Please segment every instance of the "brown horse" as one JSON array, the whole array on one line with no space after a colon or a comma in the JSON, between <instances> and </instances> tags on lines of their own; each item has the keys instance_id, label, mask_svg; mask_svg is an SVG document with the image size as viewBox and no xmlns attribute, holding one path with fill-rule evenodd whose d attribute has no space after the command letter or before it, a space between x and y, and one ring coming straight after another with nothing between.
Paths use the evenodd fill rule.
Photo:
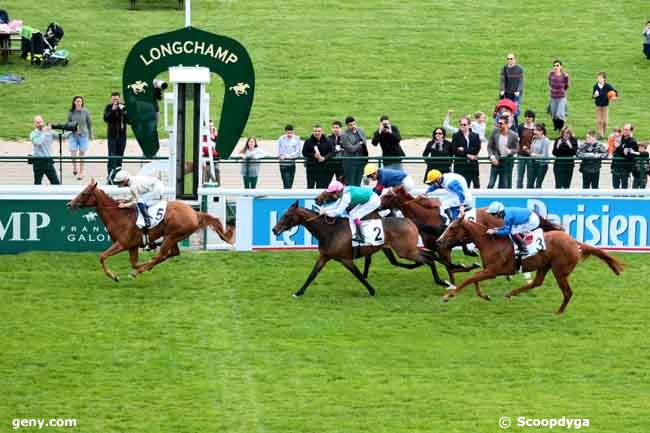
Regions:
<instances>
[{"instance_id":1,"label":"brown horse","mask_svg":"<svg viewBox=\"0 0 650 433\"><path fill-rule=\"evenodd\" d=\"M382 207L388 209L397 209L401 210L405 217L409 218L415 222L419 229L424 246L429 249L436 252L439 256L438 261L445 266L452 285L455 284L455 279L454 274L458 272L468 272L481 266L475 264L469 267L463 265L453 264L451 257L451 248L442 248L437 244L437 240L444 230L444 221L440 211L441 202L437 199L432 199L422 196L418 196L414 197L401 186L399 186L383 194L381 198ZM465 247L464 241L461 245Z\"/></svg>"},{"instance_id":2,"label":"brown horse","mask_svg":"<svg viewBox=\"0 0 650 433\"><path fill-rule=\"evenodd\" d=\"M573 271L579 262L592 255L596 256L605 262L617 276L623 271L623 264L601 249L578 241L572 238L565 231L550 231L544 233L546 250L523 260L521 269L525 272L537 270L536 278L531 282L504 295L509 299L542 284L548 271L552 270L564 297L563 301L557 313L562 313L572 297L572 290L568 282L568 277ZM487 227L482 224L466 220L463 215L449 225L438 241L442 247L451 245L460 240L470 239L479 249L484 268L442 297L445 301L454 296L467 285L474 283L477 295L488 301L489 297L480 290L479 282L488 279L501 275L513 275L516 270L514 251L511 240L506 237L494 237L486 234Z\"/></svg>"},{"instance_id":3,"label":"brown horse","mask_svg":"<svg viewBox=\"0 0 650 433\"><path fill-rule=\"evenodd\" d=\"M180 254L178 243L196 231L202 228L211 227L225 242L232 243L235 228L230 227L225 231L219 219L203 212L196 212L188 205L180 201L169 201L165 216L159 225L149 231L150 241L164 238L158 255L144 264L138 264L139 247L143 246L142 237L142 232L136 225L137 211L133 208L120 208L119 203L97 187L97 183L93 180L83 191L66 205L71 209L94 207L107 229L114 244L100 255L100 261L106 275L115 281L119 281L119 277L106 266L106 258L128 249L133 270L129 276L133 277L152 268L162 261Z\"/></svg>"},{"instance_id":4,"label":"brown horse","mask_svg":"<svg viewBox=\"0 0 650 433\"><path fill-rule=\"evenodd\" d=\"M384 246L368 246L358 247L358 253L353 252L352 241L352 233L349 227L349 219L341 218L330 218L319 214L311 210L299 207L297 200L283 215L272 230L276 236L286 230L298 225L302 225L319 241L319 257L310 274L301 288L294 293L294 297L302 296L309 285L329 260L336 260L343 264L366 288L370 295L374 296L375 290L364 277L354 263L353 258L371 255L383 248L391 248L402 258L411 260L418 264L432 264L431 252L418 249L418 231L416 226L409 220L401 218L383 218L384 236Z\"/></svg>"},{"instance_id":5,"label":"brown horse","mask_svg":"<svg viewBox=\"0 0 650 433\"><path fill-rule=\"evenodd\" d=\"M389 261L390 264L394 266L409 269L413 269L421 266L421 264L415 263L403 263L399 262L390 248L383 248L383 252ZM317 205L321 206L326 203L336 200L336 198L333 194L323 190L316 198L315 201ZM450 283L441 279L433 262L430 267L434 281L439 285L445 287L449 287ZM372 260L370 255L366 255L364 258L363 277L367 279ZM376 219L382 218L377 211L373 211L373 212L364 217L363 220ZM441 261L440 257L434 257L434 260ZM474 267L465 270L471 270L479 267L478 265ZM451 267L458 266L458 265L449 264ZM437 247L434 241L433 248Z\"/></svg>"}]
</instances>

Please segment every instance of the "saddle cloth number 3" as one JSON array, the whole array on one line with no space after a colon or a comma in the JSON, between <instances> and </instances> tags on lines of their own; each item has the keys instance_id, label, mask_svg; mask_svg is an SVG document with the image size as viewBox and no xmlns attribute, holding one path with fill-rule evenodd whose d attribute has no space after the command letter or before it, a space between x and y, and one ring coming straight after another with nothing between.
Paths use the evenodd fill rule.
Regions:
<instances>
[{"instance_id":1,"label":"saddle cloth number 3","mask_svg":"<svg viewBox=\"0 0 650 433\"><path fill-rule=\"evenodd\" d=\"M543 229L539 228L529 233L525 234L524 239L527 249L527 253L525 257L529 257L533 256L542 251L546 250L546 248Z\"/></svg>"}]
</instances>

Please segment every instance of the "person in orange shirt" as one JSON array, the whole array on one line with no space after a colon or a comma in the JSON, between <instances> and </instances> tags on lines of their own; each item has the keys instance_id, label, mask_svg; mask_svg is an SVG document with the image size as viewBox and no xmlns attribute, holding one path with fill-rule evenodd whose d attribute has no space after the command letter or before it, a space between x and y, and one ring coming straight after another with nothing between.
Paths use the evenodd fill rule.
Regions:
<instances>
[{"instance_id":1,"label":"person in orange shirt","mask_svg":"<svg viewBox=\"0 0 650 433\"><path fill-rule=\"evenodd\" d=\"M609 135L608 140L608 156L611 157L616 147L616 143L620 144L622 131L621 128L615 127L613 130L612 134Z\"/></svg>"}]
</instances>

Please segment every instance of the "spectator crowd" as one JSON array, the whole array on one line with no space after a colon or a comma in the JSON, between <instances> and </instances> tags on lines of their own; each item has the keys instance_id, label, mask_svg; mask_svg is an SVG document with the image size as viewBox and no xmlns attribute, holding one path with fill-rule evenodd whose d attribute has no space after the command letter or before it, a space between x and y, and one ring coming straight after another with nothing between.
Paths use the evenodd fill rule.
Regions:
<instances>
[{"instance_id":1,"label":"spectator crowd","mask_svg":"<svg viewBox=\"0 0 650 433\"><path fill-rule=\"evenodd\" d=\"M422 180L431 169L462 175L469 187L478 188L482 185L479 168L481 150L487 150L487 162L490 167L486 188L513 188L534 188L541 188L551 164L556 189L570 188L576 164L581 175L583 188L599 188L603 160L610 159L612 188L645 188L650 174L647 146L634 138L634 126L628 122L621 128L616 127L607 136L609 107L619 96L618 90L608 81L606 71L597 72L591 95L595 108L595 128L585 132L581 141L567 122L570 76L559 59L554 60L548 76L549 99L546 111L553 125L553 131L548 130L546 124L539 121L537 112L531 109L523 111L525 90L525 68L517 63L515 53L509 53L499 74L500 96L491 116L479 111L459 118L457 127L453 125L453 111L449 110L441 125L433 129L431 139L425 145L421 156L426 165ZM320 124L313 125L311 133L304 141L297 135L293 125L287 124L277 142L277 153L268 153L259 148L256 137L250 137L232 156L241 159L241 176L245 188L257 188L262 159L266 157L277 157L283 188L288 189L294 186L297 160L303 159L306 178L306 188L326 188L332 179L343 179L347 185L360 185L364 179L363 170L369 158L368 144L380 148L384 168L403 170L403 158L407 156L401 145L402 136L399 127L383 114L371 135L367 135L353 116L346 116L344 123L334 119L328 126L329 132ZM126 144L128 114L118 92L113 92L102 116L107 128L108 150L107 179L121 166ZM53 185L59 182L50 151L53 138L52 127L37 115L31 135L34 182L39 185L45 175ZM74 96L67 120L77 127L66 133L71 157L84 156L93 137L93 125L82 96ZM84 161L72 159L73 175L81 181L85 174ZM646 56L650 51L650 21L643 32ZM214 144L216 133L210 137Z\"/></svg>"}]
</instances>

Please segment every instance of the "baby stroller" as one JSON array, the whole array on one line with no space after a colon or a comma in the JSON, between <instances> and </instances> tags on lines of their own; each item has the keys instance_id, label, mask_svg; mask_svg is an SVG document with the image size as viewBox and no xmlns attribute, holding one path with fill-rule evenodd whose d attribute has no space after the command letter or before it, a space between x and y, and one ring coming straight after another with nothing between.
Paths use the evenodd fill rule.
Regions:
<instances>
[{"instance_id":1,"label":"baby stroller","mask_svg":"<svg viewBox=\"0 0 650 433\"><path fill-rule=\"evenodd\" d=\"M64 29L57 23L53 22L48 25L45 35L37 30L26 26L23 27L22 36L22 57L34 64L46 67L52 66L57 64L66 65L69 63L68 54L68 50L56 50L57 46L64 34Z\"/></svg>"},{"instance_id":2,"label":"baby stroller","mask_svg":"<svg viewBox=\"0 0 650 433\"><path fill-rule=\"evenodd\" d=\"M503 98L497 103L495 107L493 116L496 124L497 124L499 119L506 111L512 113L516 117L518 113L518 107L516 102L512 100L507 98Z\"/></svg>"}]
</instances>

